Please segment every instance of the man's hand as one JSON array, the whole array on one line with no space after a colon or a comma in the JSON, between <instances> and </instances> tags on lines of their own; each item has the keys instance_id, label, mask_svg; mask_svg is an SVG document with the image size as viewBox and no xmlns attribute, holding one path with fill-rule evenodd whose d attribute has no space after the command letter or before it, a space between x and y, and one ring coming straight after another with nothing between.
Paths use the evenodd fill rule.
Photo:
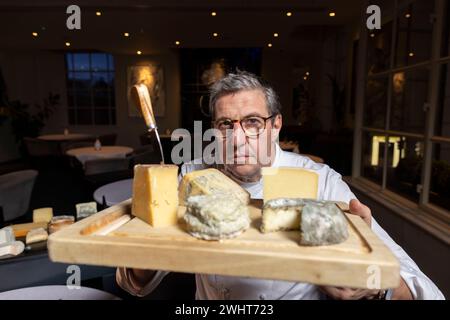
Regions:
<instances>
[{"instance_id":1,"label":"man's hand","mask_svg":"<svg viewBox=\"0 0 450 320\"><path fill-rule=\"evenodd\" d=\"M354 214L360 216L370 227L371 225L372 216L370 208L369 208L356 199L352 199L349 204L349 209L351 214Z\"/></svg>"}]
</instances>

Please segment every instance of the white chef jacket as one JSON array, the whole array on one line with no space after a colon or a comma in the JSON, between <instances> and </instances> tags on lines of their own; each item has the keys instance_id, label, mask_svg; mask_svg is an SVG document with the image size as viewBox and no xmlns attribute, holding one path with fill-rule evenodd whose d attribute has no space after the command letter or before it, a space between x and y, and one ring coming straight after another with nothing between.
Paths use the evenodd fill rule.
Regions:
<instances>
[{"instance_id":1,"label":"white chef jacket","mask_svg":"<svg viewBox=\"0 0 450 320\"><path fill-rule=\"evenodd\" d=\"M324 299L325 295L313 284L239 277L201 274L196 274L196 299L248 299L252 300L259 299L289 299L293 300L308 299ZM342 201L347 203L356 198L347 185L342 179L341 175L326 165L317 163L306 157L290 152L284 151L276 144L276 154L272 167L296 167L305 168L317 172L319 176L319 187L318 200L329 200ZM410 289L414 299L444 299L443 295L433 282L425 275L403 249L395 243L392 239L372 217L372 229L391 250L400 262L400 274ZM120 286L133 295L144 296L152 292L169 272L163 271L158 271L153 279L142 288L136 287L130 279L127 269L117 268L117 280ZM251 183L241 183L242 187L248 191L253 199L262 199L262 181ZM208 166L196 160L183 165L181 169L181 177L191 171L204 169Z\"/></svg>"}]
</instances>

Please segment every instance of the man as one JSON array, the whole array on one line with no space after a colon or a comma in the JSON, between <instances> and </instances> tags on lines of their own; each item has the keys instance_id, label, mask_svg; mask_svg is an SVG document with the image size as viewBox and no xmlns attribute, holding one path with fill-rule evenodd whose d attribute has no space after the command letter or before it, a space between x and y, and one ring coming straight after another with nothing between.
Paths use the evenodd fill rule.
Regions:
<instances>
[{"instance_id":1,"label":"man","mask_svg":"<svg viewBox=\"0 0 450 320\"><path fill-rule=\"evenodd\" d=\"M362 299L386 298L397 299L442 299L443 295L428 277L423 274L412 260L387 234L372 217L369 208L359 202L339 174L326 165L316 163L306 157L281 150L277 143L278 134L282 126L281 107L277 96L273 89L260 79L248 72L239 72L225 76L211 87L210 108L213 119L213 127L223 134L225 141L233 140L233 148L224 148L226 163L219 166L223 172L235 180L250 193L252 198L262 198L261 166L281 167L285 166L306 168L319 173L319 186L318 199L342 201L349 203L351 213L361 216L399 259L401 266L401 282L398 288L386 291L318 286L311 284L237 277L196 274L197 293L196 299ZM117 268L117 282L125 290L134 295L141 296L149 294L161 281L168 272L145 270ZM207 168L205 164L196 161L182 165L181 176L191 171ZM264 154L268 155L267 159L261 159Z\"/></svg>"}]
</instances>

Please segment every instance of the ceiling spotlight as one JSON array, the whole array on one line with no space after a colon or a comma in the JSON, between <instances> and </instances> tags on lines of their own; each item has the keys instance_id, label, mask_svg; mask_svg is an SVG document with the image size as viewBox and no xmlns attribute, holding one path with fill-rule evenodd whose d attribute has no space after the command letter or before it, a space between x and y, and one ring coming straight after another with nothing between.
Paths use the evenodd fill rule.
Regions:
<instances>
[{"instance_id":1,"label":"ceiling spotlight","mask_svg":"<svg viewBox=\"0 0 450 320\"><path fill-rule=\"evenodd\" d=\"M267 45L268 47L272 47L272 43L268 43Z\"/></svg>"},{"instance_id":2,"label":"ceiling spotlight","mask_svg":"<svg viewBox=\"0 0 450 320\"><path fill-rule=\"evenodd\" d=\"M124 32L123 36L124 34L124 37L129 37L130 34L128 32Z\"/></svg>"},{"instance_id":3,"label":"ceiling spotlight","mask_svg":"<svg viewBox=\"0 0 450 320\"><path fill-rule=\"evenodd\" d=\"M411 14L410 13L406 13L405 15L405 19L406 17L407 19L411 17Z\"/></svg>"},{"instance_id":4,"label":"ceiling spotlight","mask_svg":"<svg viewBox=\"0 0 450 320\"><path fill-rule=\"evenodd\" d=\"M211 16L216 16L217 14L214 10L212 13L211 11Z\"/></svg>"},{"instance_id":5,"label":"ceiling spotlight","mask_svg":"<svg viewBox=\"0 0 450 320\"><path fill-rule=\"evenodd\" d=\"M175 41L175 45L178 45L176 46L180 45L180 41Z\"/></svg>"},{"instance_id":6,"label":"ceiling spotlight","mask_svg":"<svg viewBox=\"0 0 450 320\"><path fill-rule=\"evenodd\" d=\"M309 77L305 76L303 78L304 80L308 80L306 79Z\"/></svg>"},{"instance_id":7,"label":"ceiling spotlight","mask_svg":"<svg viewBox=\"0 0 450 320\"><path fill-rule=\"evenodd\" d=\"M280 35L278 33L274 33L273 35L274 37L278 37Z\"/></svg>"},{"instance_id":8,"label":"ceiling spotlight","mask_svg":"<svg viewBox=\"0 0 450 320\"><path fill-rule=\"evenodd\" d=\"M372 37L375 37L375 33L371 33L370 36L370 37L374 38Z\"/></svg>"},{"instance_id":9,"label":"ceiling spotlight","mask_svg":"<svg viewBox=\"0 0 450 320\"><path fill-rule=\"evenodd\" d=\"M137 55L141 55L143 53L139 50L135 53L137 53Z\"/></svg>"},{"instance_id":10,"label":"ceiling spotlight","mask_svg":"<svg viewBox=\"0 0 450 320\"><path fill-rule=\"evenodd\" d=\"M409 57L413 57L414 55L414 53L413 52L409 52Z\"/></svg>"},{"instance_id":11,"label":"ceiling spotlight","mask_svg":"<svg viewBox=\"0 0 450 320\"><path fill-rule=\"evenodd\" d=\"M213 35L215 37L219 36L218 35L218 33L214 32Z\"/></svg>"},{"instance_id":12,"label":"ceiling spotlight","mask_svg":"<svg viewBox=\"0 0 450 320\"><path fill-rule=\"evenodd\" d=\"M291 17L292 16L292 12L288 12L287 11L286 16Z\"/></svg>"},{"instance_id":13,"label":"ceiling spotlight","mask_svg":"<svg viewBox=\"0 0 450 320\"><path fill-rule=\"evenodd\" d=\"M38 33L36 32L32 32L32 36L35 37L39 36L38 35Z\"/></svg>"},{"instance_id":14,"label":"ceiling spotlight","mask_svg":"<svg viewBox=\"0 0 450 320\"><path fill-rule=\"evenodd\" d=\"M329 12L329 16L331 17L335 17L336 15L336 13L334 12Z\"/></svg>"},{"instance_id":15,"label":"ceiling spotlight","mask_svg":"<svg viewBox=\"0 0 450 320\"><path fill-rule=\"evenodd\" d=\"M103 14L99 11L98 10L95 14L97 15L95 16L100 16Z\"/></svg>"},{"instance_id":16,"label":"ceiling spotlight","mask_svg":"<svg viewBox=\"0 0 450 320\"><path fill-rule=\"evenodd\" d=\"M71 45L71 43L69 42L65 42L65 46L70 47Z\"/></svg>"},{"instance_id":17,"label":"ceiling spotlight","mask_svg":"<svg viewBox=\"0 0 450 320\"><path fill-rule=\"evenodd\" d=\"M309 77L310 73L308 71L305 73L307 77L308 75Z\"/></svg>"}]
</instances>

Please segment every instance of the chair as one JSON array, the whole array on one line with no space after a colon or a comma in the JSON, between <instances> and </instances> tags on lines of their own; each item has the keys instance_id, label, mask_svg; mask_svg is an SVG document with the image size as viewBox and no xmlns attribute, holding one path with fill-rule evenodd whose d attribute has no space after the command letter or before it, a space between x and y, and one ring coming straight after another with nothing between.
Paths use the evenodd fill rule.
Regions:
<instances>
[{"instance_id":1,"label":"chair","mask_svg":"<svg viewBox=\"0 0 450 320\"><path fill-rule=\"evenodd\" d=\"M22 170L5 174L0 176L0 206L2 209L4 222L11 221L24 215L27 211L29 207L32 192L35 181L39 171L33 170Z\"/></svg>"},{"instance_id":2,"label":"chair","mask_svg":"<svg viewBox=\"0 0 450 320\"><path fill-rule=\"evenodd\" d=\"M48 141L40 139L28 137L24 137L23 141L26 149L29 156L34 157L60 156L61 154L59 143L54 141Z\"/></svg>"},{"instance_id":3,"label":"chair","mask_svg":"<svg viewBox=\"0 0 450 320\"><path fill-rule=\"evenodd\" d=\"M72 289L65 285L52 285L48 286L43 286L23 288L19 289L2 292L0 294L0 300L120 300L119 298L107 292L96 289L85 287L81 287L76 289Z\"/></svg>"},{"instance_id":4,"label":"chair","mask_svg":"<svg viewBox=\"0 0 450 320\"><path fill-rule=\"evenodd\" d=\"M159 164L160 162L160 157L161 159L159 152L155 153L153 148L148 146L143 146L145 147L136 148L131 155L127 156L130 160L130 166L133 167L137 164Z\"/></svg>"},{"instance_id":5,"label":"chair","mask_svg":"<svg viewBox=\"0 0 450 320\"><path fill-rule=\"evenodd\" d=\"M85 162L84 167L84 172L86 176L94 175L104 173L118 171L128 170L130 165L130 158L109 158L107 159L101 159L89 160Z\"/></svg>"},{"instance_id":6,"label":"chair","mask_svg":"<svg viewBox=\"0 0 450 320\"><path fill-rule=\"evenodd\" d=\"M110 146L115 145L116 141L117 135L116 133L114 133L110 134L100 135L98 138L103 146Z\"/></svg>"}]
</instances>

